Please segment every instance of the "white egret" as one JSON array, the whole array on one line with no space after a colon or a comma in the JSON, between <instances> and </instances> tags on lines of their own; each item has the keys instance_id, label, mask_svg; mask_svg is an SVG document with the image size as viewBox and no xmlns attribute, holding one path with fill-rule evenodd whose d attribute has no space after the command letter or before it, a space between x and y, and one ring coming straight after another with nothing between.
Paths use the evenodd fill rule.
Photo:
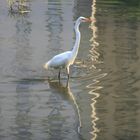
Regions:
<instances>
[{"instance_id":1,"label":"white egret","mask_svg":"<svg viewBox=\"0 0 140 140\"><path fill-rule=\"evenodd\" d=\"M76 21L74 29L75 31L76 36L76 40L73 48L71 51L67 51L59 54L55 56L46 63L45 62L44 68L46 69L50 68L59 69L58 77L60 81L60 75L61 69L67 68L66 69L68 77L68 81L69 79L69 69L70 65L72 65L73 64L78 53L78 51L80 43L81 33L80 35L79 27L80 23L85 22L90 22L91 20L90 18L80 17L76 20Z\"/></svg>"}]
</instances>

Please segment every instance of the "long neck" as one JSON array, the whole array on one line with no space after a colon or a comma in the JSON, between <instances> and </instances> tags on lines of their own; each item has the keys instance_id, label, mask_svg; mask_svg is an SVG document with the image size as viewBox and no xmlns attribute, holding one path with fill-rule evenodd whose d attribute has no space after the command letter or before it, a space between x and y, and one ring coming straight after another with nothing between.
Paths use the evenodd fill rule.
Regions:
<instances>
[{"instance_id":1,"label":"long neck","mask_svg":"<svg viewBox=\"0 0 140 140\"><path fill-rule=\"evenodd\" d=\"M74 46L72 50L72 53L74 57L76 57L78 52L80 41L81 35L79 29L80 22L78 20L75 25L75 26L74 30L75 28L76 40Z\"/></svg>"}]
</instances>

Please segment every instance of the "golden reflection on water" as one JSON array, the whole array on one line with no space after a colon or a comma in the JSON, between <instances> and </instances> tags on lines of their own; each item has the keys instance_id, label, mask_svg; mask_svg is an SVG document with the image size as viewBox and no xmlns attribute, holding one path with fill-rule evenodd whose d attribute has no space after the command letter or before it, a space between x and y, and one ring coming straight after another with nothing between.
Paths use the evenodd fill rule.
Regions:
<instances>
[{"instance_id":1,"label":"golden reflection on water","mask_svg":"<svg viewBox=\"0 0 140 140\"><path fill-rule=\"evenodd\" d=\"M92 48L90 50L90 57L93 62L95 62L100 61L98 59L100 54L96 51L96 50L99 45L99 44L96 40L97 36L97 32L98 30L95 24L96 24L96 16L95 18L96 10L96 0L93 0L92 8L91 19L93 19L91 23L90 27L92 31L92 36L90 40Z\"/></svg>"},{"instance_id":2,"label":"golden reflection on water","mask_svg":"<svg viewBox=\"0 0 140 140\"><path fill-rule=\"evenodd\" d=\"M91 114L92 126L92 131L90 132L92 135L92 136L91 140L95 140L97 138L97 134L99 131L96 125L96 121L100 120L99 119L97 116L96 112L96 108L95 106L97 102L98 97L99 99L100 94L97 92L95 92L103 87L101 86L97 86L97 83L101 82L99 80L100 78L106 76L103 74L98 80L98 78L93 80L93 83L92 83L88 85L87 84L87 88L89 88L90 89L89 94L93 95L92 99L91 99L92 101L91 106L92 110ZM93 20L90 26L90 27L92 31L92 38L90 40L92 48L90 50L90 58L94 64L95 63L98 63L99 60L98 59L100 54L96 51L96 50L99 45L99 44L96 40L97 36L97 32L98 30L95 24L96 22L96 16L95 18L96 10L96 0L93 0L92 9L91 17ZM93 63L93 65L90 67L92 67L96 68Z\"/></svg>"},{"instance_id":3,"label":"golden reflection on water","mask_svg":"<svg viewBox=\"0 0 140 140\"><path fill-rule=\"evenodd\" d=\"M90 104L92 109L91 115L92 123L92 131L90 132L93 136L91 140L95 140L97 138L97 134L99 131L99 130L96 126L96 121L100 120L99 119L97 116L96 109L95 105L96 105L98 97L99 99L100 94L97 92L95 91L102 89L103 87L99 85L96 84L100 83L100 79L101 79L107 75L106 73L102 73L104 74L99 74L98 76L94 78L93 83L92 83L88 85L87 86L88 89L90 89L89 94L92 95L93 95L93 96L91 100L92 100L92 103Z\"/></svg>"}]
</instances>

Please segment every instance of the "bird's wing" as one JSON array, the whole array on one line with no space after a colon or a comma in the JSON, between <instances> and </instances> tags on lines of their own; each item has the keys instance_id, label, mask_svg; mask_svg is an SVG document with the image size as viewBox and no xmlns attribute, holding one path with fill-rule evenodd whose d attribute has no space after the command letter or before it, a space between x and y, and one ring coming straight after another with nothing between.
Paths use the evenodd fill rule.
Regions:
<instances>
[{"instance_id":1,"label":"bird's wing","mask_svg":"<svg viewBox=\"0 0 140 140\"><path fill-rule=\"evenodd\" d=\"M57 55L52 58L49 62L50 67L59 68L57 67L62 67L62 68L67 66L69 64L71 57L71 53L72 52L68 51Z\"/></svg>"}]
</instances>

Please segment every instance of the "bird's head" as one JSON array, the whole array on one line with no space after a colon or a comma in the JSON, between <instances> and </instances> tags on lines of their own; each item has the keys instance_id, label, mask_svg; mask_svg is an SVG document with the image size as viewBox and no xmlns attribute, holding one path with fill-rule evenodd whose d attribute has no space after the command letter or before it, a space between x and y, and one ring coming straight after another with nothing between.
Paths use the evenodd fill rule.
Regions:
<instances>
[{"instance_id":1,"label":"bird's head","mask_svg":"<svg viewBox=\"0 0 140 140\"><path fill-rule=\"evenodd\" d=\"M81 17L78 18L78 21L81 22L92 22L92 19L90 18L86 18L81 16Z\"/></svg>"}]
</instances>

